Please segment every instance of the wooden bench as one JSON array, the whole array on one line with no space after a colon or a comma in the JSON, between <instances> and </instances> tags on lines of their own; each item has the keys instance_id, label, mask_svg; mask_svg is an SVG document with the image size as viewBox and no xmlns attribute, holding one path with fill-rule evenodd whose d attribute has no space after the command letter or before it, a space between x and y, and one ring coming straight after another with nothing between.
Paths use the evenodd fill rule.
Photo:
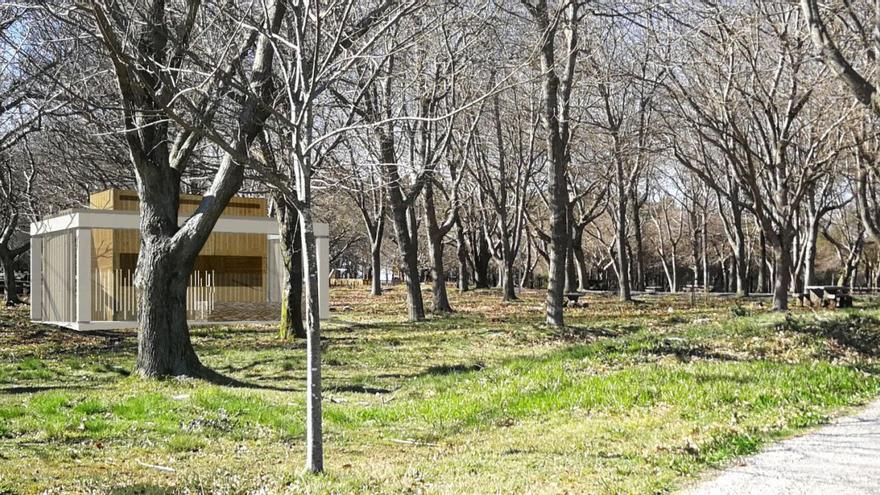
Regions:
<instances>
[{"instance_id":1,"label":"wooden bench","mask_svg":"<svg viewBox=\"0 0 880 495\"><path fill-rule=\"evenodd\" d=\"M662 286L657 286L651 285L653 286L646 286L645 288L645 292L649 294L655 294L658 292L662 291L664 287Z\"/></svg>"}]
</instances>

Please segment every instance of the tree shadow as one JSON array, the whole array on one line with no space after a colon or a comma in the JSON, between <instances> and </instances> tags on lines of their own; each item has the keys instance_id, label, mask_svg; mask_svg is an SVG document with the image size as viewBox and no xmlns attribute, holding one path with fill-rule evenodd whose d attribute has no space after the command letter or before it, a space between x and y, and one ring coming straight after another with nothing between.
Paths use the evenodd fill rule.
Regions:
<instances>
[{"instance_id":1,"label":"tree shadow","mask_svg":"<svg viewBox=\"0 0 880 495\"><path fill-rule=\"evenodd\" d=\"M339 385L327 387L325 391L342 393L349 392L347 393L378 394L387 394L393 392L394 390L378 387L372 387L361 385L355 385Z\"/></svg>"},{"instance_id":2,"label":"tree shadow","mask_svg":"<svg viewBox=\"0 0 880 495\"><path fill-rule=\"evenodd\" d=\"M789 314L783 321L776 325L776 330L789 331L813 335L832 340L842 347L857 352L863 356L873 358L880 357L880 321L871 316L855 314L850 314L845 318L821 319L817 318L809 319L802 319L794 317Z\"/></svg>"},{"instance_id":3,"label":"tree shadow","mask_svg":"<svg viewBox=\"0 0 880 495\"><path fill-rule=\"evenodd\" d=\"M718 361L737 362L744 361L739 357L721 352L716 351L704 345L686 341L687 340L677 340L665 339L641 351L644 353L662 357L673 356L681 362L688 362L695 359Z\"/></svg>"},{"instance_id":4,"label":"tree shadow","mask_svg":"<svg viewBox=\"0 0 880 495\"><path fill-rule=\"evenodd\" d=\"M18 395L21 394L29 394L55 390L70 390L85 389L87 387L78 385L48 385L46 386L16 386L5 388L0 388L0 394ZM89 389L93 389L96 387L88 387Z\"/></svg>"},{"instance_id":5,"label":"tree shadow","mask_svg":"<svg viewBox=\"0 0 880 495\"><path fill-rule=\"evenodd\" d=\"M165 486L146 484L139 483L134 485L114 487L107 491L108 495L171 495L176 493L172 488Z\"/></svg>"},{"instance_id":6,"label":"tree shadow","mask_svg":"<svg viewBox=\"0 0 880 495\"><path fill-rule=\"evenodd\" d=\"M471 364L463 364L447 365L447 364L431 366L421 372L416 374L415 376L444 376L448 375L466 373L468 372L479 371L485 368L484 363L473 363Z\"/></svg>"}]
</instances>

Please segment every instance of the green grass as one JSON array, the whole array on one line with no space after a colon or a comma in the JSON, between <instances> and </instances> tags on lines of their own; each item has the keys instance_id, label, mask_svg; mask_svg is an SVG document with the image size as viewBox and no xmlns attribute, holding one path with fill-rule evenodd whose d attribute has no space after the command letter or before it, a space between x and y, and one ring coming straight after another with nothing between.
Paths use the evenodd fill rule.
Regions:
<instances>
[{"instance_id":1,"label":"green grass","mask_svg":"<svg viewBox=\"0 0 880 495\"><path fill-rule=\"evenodd\" d=\"M355 290L336 290L334 300L353 309L337 313L324 334L326 475L302 475L304 434L304 348L301 342L280 342L271 327L216 327L194 329L192 337L205 364L249 386L227 387L191 380L141 380L130 375L136 343L129 331L92 335L42 329L26 323L24 311L0 313L14 324L0 328L0 492L128 493L201 492L248 493L261 488L270 493L667 493L735 457L755 452L767 443L820 423L880 393L877 358L880 354L880 312L871 304L846 312L771 314L749 304L711 299L691 308L686 298L655 298L634 306L591 295L588 307L568 311L569 327L562 332L541 325L540 293L525 293L522 302L503 304L494 290L454 297L458 313L414 325L401 320L403 292L397 289L376 302Z\"/></svg>"}]
</instances>

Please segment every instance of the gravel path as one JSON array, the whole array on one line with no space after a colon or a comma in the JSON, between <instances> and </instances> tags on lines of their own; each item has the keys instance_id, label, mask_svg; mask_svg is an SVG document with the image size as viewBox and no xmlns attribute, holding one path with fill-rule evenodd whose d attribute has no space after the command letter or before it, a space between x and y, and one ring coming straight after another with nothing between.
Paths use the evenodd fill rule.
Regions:
<instances>
[{"instance_id":1,"label":"gravel path","mask_svg":"<svg viewBox=\"0 0 880 495\"><path fill-rule=\"evenodd\" d=\"M810 494L823 495L880 494L880 399L854 416L841 418L811 433L772 445L761 453L743 459L740 464L722 472L713 479L705 481L685 491L682 495Z\"/></svg>"}]
</instances>

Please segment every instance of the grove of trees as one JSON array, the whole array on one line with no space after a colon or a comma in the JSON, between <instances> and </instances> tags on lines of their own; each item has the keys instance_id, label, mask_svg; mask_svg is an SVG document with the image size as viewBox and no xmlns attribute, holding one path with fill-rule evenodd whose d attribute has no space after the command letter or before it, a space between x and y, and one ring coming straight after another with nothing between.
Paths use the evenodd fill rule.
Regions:
<instances>
[{"instance_id":1,"label":"grove of trees","mask_svg":"<svg viewBox=\"0 0 880 495\"><path fill-rule=\"evenodd\" d=\"M880 101L877 57L880 52L880 6L873 0L606 1L602 0L314 0L44 0L0 4L0 251L7 304L19 304L14 274L25 270L28 224L54 211L86 202L88 193L114 186L135 189L140 199L140 252L135 280L139 295L137 372L144 377L184 376L223 379L202 365L191 342L186 319L186 287L196 257L230 199L237 194L267 196L279 227L285 268L289 271L280 336L305 338L308 351L307 470L322 471L320 326L315 251L315 223L330 223L333 266L342 274L373 279L363 290L380 297L387 273L406 286L408 319L414 322L455 312L447 292L499 288L498 299L513 305L521 288L546 290L545 323L564 327L566 293L595 289L615 291L623 302L646 289L772 294L772 309L787 310L790 296L813 284L880 285ZM179 194L203 194L196 212L178 226ZM424 283L430 283L431 299L422 298Z\"/></svg>"}]
</instances>

